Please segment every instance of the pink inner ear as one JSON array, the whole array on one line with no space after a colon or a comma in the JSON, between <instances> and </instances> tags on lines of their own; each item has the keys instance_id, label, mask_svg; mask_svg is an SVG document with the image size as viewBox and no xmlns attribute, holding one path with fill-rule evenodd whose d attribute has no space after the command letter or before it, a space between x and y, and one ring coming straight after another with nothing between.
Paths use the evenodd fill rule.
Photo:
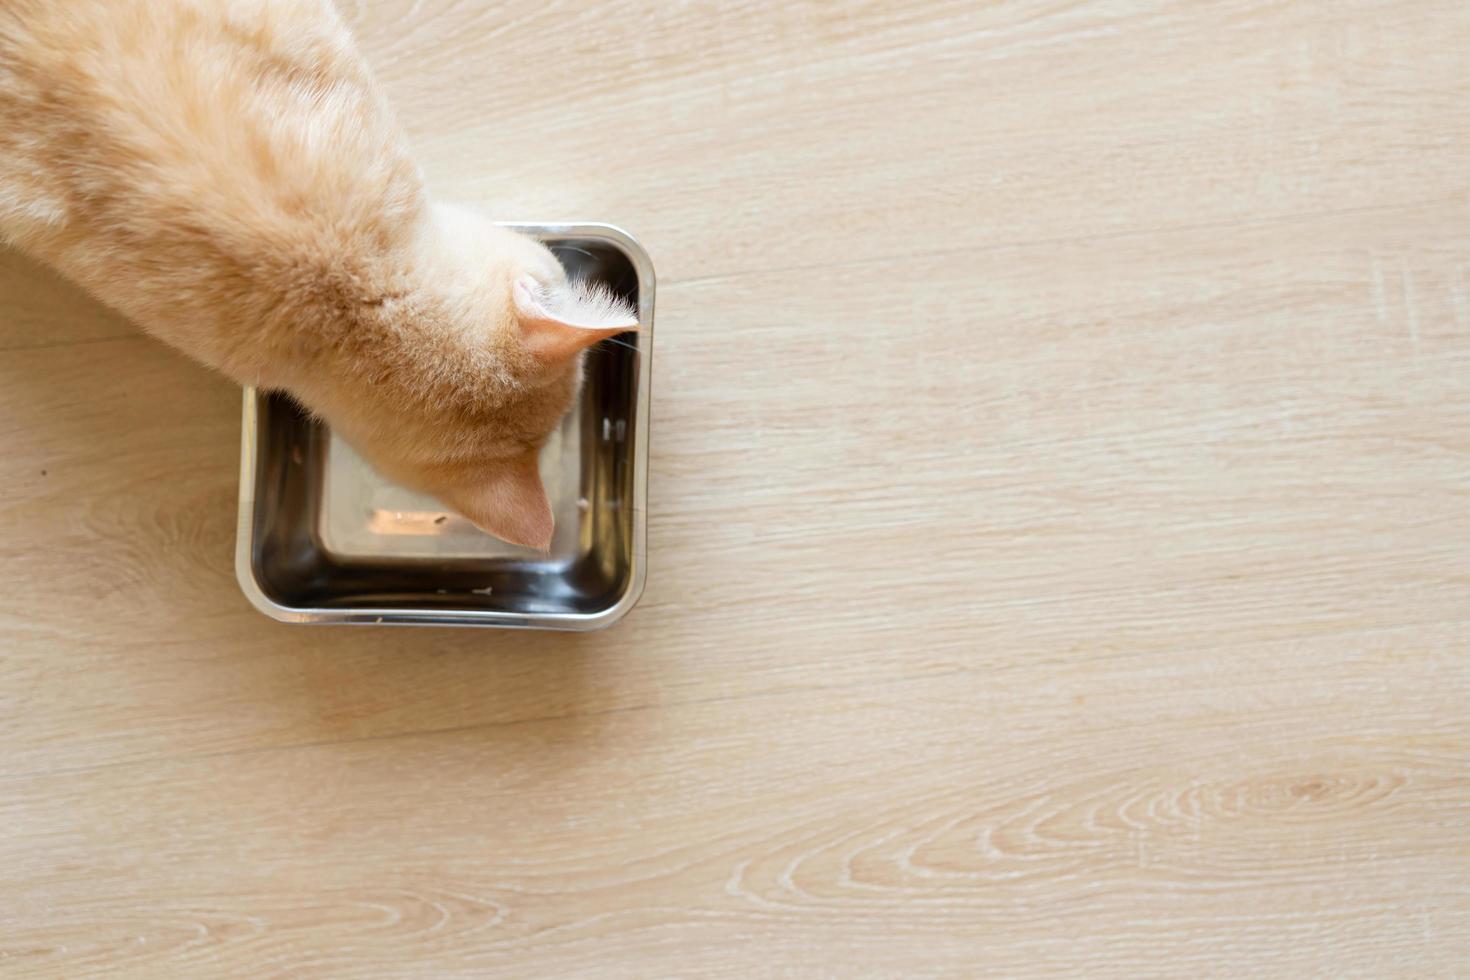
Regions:
<instances>
[{"instance_id":1,"label":"pink inner ear","mask_svg":"<svg viewBox=\"0 0 1470 980\"><path fill-rule=\"evenodd\" d=\"M523 276L516 281L514 289L514 298L518 311L523 319L532 318L542 318L548 315L535 296L536 290L533 280Z\"/></svg>"},{"instance_id":2,"label":"pink inner ear","mask_svg":"<svg viewBox=\"0 0 1470 980\"><path fill-rule=\"evenodd\" d=\"M557 363L569 360L588 347L602 340L638 328L636 319L604 326L590 326L578 324L547 309L537 297L538 290L535 283L526 276L516 280L513 293L524 340L528 348L545 361Z\"/></svg>"}]
</instances>

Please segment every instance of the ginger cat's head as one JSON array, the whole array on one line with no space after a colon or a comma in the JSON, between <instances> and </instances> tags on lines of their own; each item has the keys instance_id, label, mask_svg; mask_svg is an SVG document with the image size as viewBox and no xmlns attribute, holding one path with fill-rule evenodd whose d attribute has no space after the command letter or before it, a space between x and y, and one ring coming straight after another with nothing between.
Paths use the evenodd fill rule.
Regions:
<instances>
[{"instance_id":1,"label":"ginger cat's head","mask_svg":"<svg viewBox=\"0 0 1470 980\"><path fill-rule=\"evenodd\" d=\"M633 309L604 290L568 281L561 266L545 246L467 212L436 205L413 247L402 282L386 285L361 314L372 325L345 340L332 359L332 369L295 383L311 406L387 478L434 496L489 533L514 544L546 550L554 529L551 508L538 471L538 453L574 401L580 380L582 352L598 341L638 327Z\"/></svg>"}]
</instances>

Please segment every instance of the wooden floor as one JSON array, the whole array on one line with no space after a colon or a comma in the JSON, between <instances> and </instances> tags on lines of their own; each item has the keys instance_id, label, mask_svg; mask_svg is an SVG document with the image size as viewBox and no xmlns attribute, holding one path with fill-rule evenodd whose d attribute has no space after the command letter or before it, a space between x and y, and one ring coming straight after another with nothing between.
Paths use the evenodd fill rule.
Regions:
<instances>
[{"instance_id":1,"label":"wooden floor","mask_svg":"<svg viewBox=\"0 0 1470 980\"><path fill-rule=\"evenodd\" d=\"M1464 0L971 0L724 3L364 0L346 6L439 191L511 219L598 219L627 226L651 251L659 271L649 589L628 621L596 636L287 628L251 610L232 577L239 394L16 255L0 261L0 976L51 977L885 977L1057 975L1454 976L1470 971L1470 15Z\"/></svg>"}]
</instances>

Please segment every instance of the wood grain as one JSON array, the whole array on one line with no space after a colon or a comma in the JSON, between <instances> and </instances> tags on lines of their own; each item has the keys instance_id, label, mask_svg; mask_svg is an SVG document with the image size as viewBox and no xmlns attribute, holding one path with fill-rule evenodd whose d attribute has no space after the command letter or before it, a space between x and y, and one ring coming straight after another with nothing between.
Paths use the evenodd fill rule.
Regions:
<instances>
[{"instance_id":1,"label":"wood grain","mask_svg":"<svg viewBox=\"0 0 1470 980\"><path fill-rule=\"evenodd\" d=\"M18 256L0 254L0 975L798 977L1253 975L1456 976L1470 960L1470 141L1463 66L1470 10L1447 0L1300 2L604 3L363 0L344 4L440 191L512 219L590 218L626 225L660 268L648 592L627 622L596 636L284 628L250 611L232 580L238 394Z\"/></svg>"}]
</instances>

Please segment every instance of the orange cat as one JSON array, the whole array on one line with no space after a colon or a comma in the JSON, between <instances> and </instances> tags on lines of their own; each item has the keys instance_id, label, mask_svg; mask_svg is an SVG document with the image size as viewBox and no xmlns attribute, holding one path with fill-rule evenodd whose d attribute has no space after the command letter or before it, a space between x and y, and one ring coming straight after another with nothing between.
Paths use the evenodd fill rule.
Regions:
<instances>
[{"instance_id":1,"label":"orange cat","mask_svg":"<svg viewBox=\"0 0 1470 980\"><path fill-rule=\"evenodd\" d=\"M330 424L388 477L438 497L495 536L531 547L549 547L553 519L537 470L537 451L573 400L585 347L636 325L632 312L608 296L567 284L559 264L542 246L478 216L431 202L397 125L330 0L4 0L0 5L0 238L50 264L161 339L242 383L287 391Z\"/></svg>"}]
</instances>

